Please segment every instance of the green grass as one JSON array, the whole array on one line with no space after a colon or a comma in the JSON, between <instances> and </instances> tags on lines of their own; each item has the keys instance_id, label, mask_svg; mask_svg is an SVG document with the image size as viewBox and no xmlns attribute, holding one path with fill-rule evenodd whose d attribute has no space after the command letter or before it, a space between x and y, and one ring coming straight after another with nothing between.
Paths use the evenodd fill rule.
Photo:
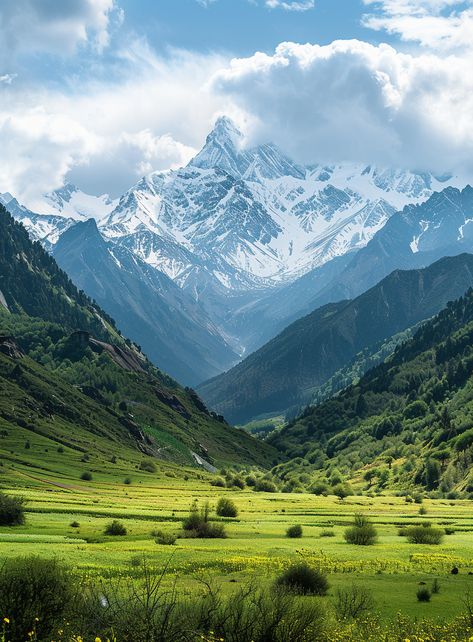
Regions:
<instances>
[{"instance_id":1,"label":"green grass","mask_svg":"<svg viewBox=\"0 0 473 642\"><path fill-rule=\"evenodd\" d=\"M372 590L378 611L386 621L400 611L414 617L446 618L460 613L463 607L462 600L468 589L473 589L473 550L473 515L471 501L425 500L428 514L424 519L418 516L418 506L394 497L351 497L342 502L333 497L318 497L307 494L268 494L210 487L211 477L192 468L187 469L161 462L155 474L130 469L139 462L121 460L114 465L92 454L89 467L95 476L91 483L78 480L83 464L57 455L52 458L50 470L28 474L28 466L18 463L0 468L0 487L7 492L24 495L29 499L26 525L0 529L0 558L32 554L59 557L84 573L102 576L114 575L139 576L140 569L131 565L131 558L143 554L152 565L162 566L172 557L170 574L179 576L181 590L191 592L196 589L195 575L212 576L226 593L255 576L262 585L270 585L280 570L303 556L328 572L331 588L327 600L334 600L337 589L355 582ZM208 501L214 509L220 496L231 497L240 511L237 519L224 519L228 535L226 540L178 539L175 546L161 546L155 543L150 531L178 532L193 500ZM455 534L447 536L441 546L423 546L410 544L397 534L399 525L418 522L423 519L458 529ZM378 531L379 543L369 547L349 546L342 536L356 511L369 514ZM429 603L419 603L415 595L421 581L430 586L436 577L442 589ZM104 536L105 525L113 518L121 519L129 532L125 537L116 538ZM300 522L305 533L300 540L286 538L286 528ZM332 526L336 537L320 538L322 530ZM131 474L133 482L130 486L122 484L126 474ZM454 565L459 567L460 575L454 576L449 572ZM79 522L80 528L70 527L72 521ZM32 442L31 455L38 445Z\"/></svg>"}]
</instances>

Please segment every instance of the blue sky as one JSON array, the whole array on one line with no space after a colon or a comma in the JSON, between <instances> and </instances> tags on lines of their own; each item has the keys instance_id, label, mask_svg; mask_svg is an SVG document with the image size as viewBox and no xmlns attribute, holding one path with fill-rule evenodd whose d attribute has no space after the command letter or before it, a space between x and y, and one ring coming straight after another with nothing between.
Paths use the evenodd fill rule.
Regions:
<instances>
[{"instance_id":1,"label":"blue sky","mask_svg":"<svg viewBox=\"0 0 473 642\"><path fill-rule=\"evenodd\" d=\"M379 41L379 35L361 25L361 18L366 9L360 0L317 0L314 8L306 11L290 11L282 9L270 9L262 3L254 4L246 0L217 0L206 7L195 0L145 0L141 2L126 0L121 3L125 10L129 27L138 32L143 32L157 50L170 46L194 49L202 51L225 50L239 56L249 55L257 50L270 51L284 40L325 44L339 38L356 38Z\"/></svg>"},{"instance_id":2,"label":"blue sky","mask_svg":"<svg viewBox=\"0 0 473 642\"><path fill-rule=\"evenodd\" d=\"M473 0L60 0L1 0L0 5L0 144L7 162L0 164L0 191L10 191L32 207L39 195L71 180L90 193L119 195L146 173L182 166L199 150L217 117L226 113L243 131L246 145L272 141L301 163L351 161L472 176L473 164Z\"/></svg>"}]
</instances>

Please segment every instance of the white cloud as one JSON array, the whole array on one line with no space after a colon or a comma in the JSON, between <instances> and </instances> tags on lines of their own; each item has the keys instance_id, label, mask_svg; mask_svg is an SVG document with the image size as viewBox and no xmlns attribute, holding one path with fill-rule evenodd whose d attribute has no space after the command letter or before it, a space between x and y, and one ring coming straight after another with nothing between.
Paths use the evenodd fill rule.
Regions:
<instances>
[{"instance_id":1,"label":"white cloud","mask_svg":"<svg viewBox=\"0 0 473 642\"><path fill-rule=\"evenodd\" d=\"M315 0L286 1L282 0L265 0L265 6L272 9L279 8L289 11L306 11L314 8L315 4Z\"/></svg>"},{"instance_id":2,"label":"white cloud","mask_svg":"<svg viewBox=\"0 0 473 642\"><path fill-rule=\"evenodd\" d=\"M385 30L389 33L399 35L403 40L418 42L423 46L439 50L450 50L473 47L473 0L364 0L365 5L370 5L373 11L365 16L363 20L364 25L375 30Z\"/></svg>"},{"instance_id":3,"label":"white cloud","mask_svg":"<svg viewBox=\"0 0 473 642\"><path fill-rule=\"evenodd\" d=\"M145 173L155 169L166 169L186 164L208 132L217 114L224 112L232 114L232 107L225 97L215 95L208 86L209 77L228 62L218 55L200 55L174 51L166 58L157 57L144 41L134 41L119 53L123 75L112 82L83 82L71 93L37 87L3 86L0 107L0 142L9 161L0 167L0 191L9 191L32 204L35 195L61 186L65 179L77 182L79 186L94 193L108 192L115 196L121 194Z\"/></svg>"},{"instance_id":4,"label":"white cloud","mask_svg":"<svg viewBox=\"0 0 473 642\"><path fill-rule=\"evenodd\" d=\"M59 55L72 54L80 45L89 44L100 52L109 43L109 27L112 19L119 20L124 16L113 0L3 0L0 4L0 55L4 62L19 54L32 53L53 53Z\"/></svg>"},{"instance_id":5,"label":"white cloud","mask_svg":"<svg viewBox=\"0 0 473 642\"><path fill-rule=\"evenodd\" d=\"M0 83L4 83L10 85L13 81L16 78L17 74L3 74L5 75L0 75Z\"/></svg>"},{"instance_id":6,"label":"white cloud","mask_svg":"<svg viewBox=\"0 0 473 642\"><path fill-rule=\"evenodd\" d=\"M409 55L398 52L388 45L375 46L358 41L338 41L326 46L282 43L272 55L258 53L249 58L233 60L228 68L217 73L212 81L214 89L228 96L249 115L251 124L250 137L253 142L272 140L301 160L306 162L351 160L442 171L468 168L473 170L473 91L472 60L470 56L441 58L433 55Z\"/></svg>"}]
</instances>

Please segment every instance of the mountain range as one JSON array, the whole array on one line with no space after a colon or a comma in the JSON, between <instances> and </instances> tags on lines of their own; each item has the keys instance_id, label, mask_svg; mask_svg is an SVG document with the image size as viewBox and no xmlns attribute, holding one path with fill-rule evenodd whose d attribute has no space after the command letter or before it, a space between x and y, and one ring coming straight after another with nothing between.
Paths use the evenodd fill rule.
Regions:
<instances>
[{"instance_id":1,"label":"mountain range","mask_svg":"<svg viewBox=\"0 0 473 642\"><path fill-rule=\"evenodd\" d=\"M276 457L271 448L226 424L222 418L210 413L193 390L184 388L154 367L140 349L118 331L112 318L85 294L77 289L51 256L38 244L31 241L25 229L0 204L0 422L3 430L25 440L34 433L45 439L46 452L66 446L67 456L108 454L118 447L122 456L132 460L144 455L189 465L197 463L212 470L214 463L236 461L266 465ZM19 457L6 457L14 467L25 462L20 453ZM42 458L38 453L31 453L35 463Z\"/></svg>"},{"instance_id":2,"label":"mountain range","mask_svg":"<svg viewBox=\"0 0 473 642\"><path fill-rule=\"evenodd\" d=\"M148 174L118 199L89 196L70 184L45 196L30 209L19 203L11 194L0 194L0 201L61 264L75 282L113 314L120 327L149 354L155 363L183 382L193 386L226 370L276 335L291 322L327 302L357 295L391 270L380 271L375 259L363 259L366 268L354 267L355 260L401 211L412 211L434 193L462 183L461 178L347 163L303 166L293 161L272 143L250 148L231 119L220 117L202 149L183 169ZM393 256L391 269L425 265L442 255L442 233L436 250L427 261L427 237L422 228L410 230L408 258ZM452 254L457 252L455 238L467 219L460 219L451 226ZM96 220L96 225L84 225L90 219Z\"/></svg>"},{"instance_id":3,"label":"mountain range","mask_svg":"<svg viewBox=\"0 0 473 642\"><path fill-rule=\"evenodd\" d=\"M464 254L445 258L424 269L407 271L395 270L376 285L353 300L345 300L327 304L290 325L279 335L228 372L198 387L199 392L209 405L233 422L245 422L259 415L283 413L293 406L302 406L310 402L317 389L339 370L349 364L360 351L377 349L379 343L436 314L451 300L456 299L473 286L473 255Z\"/></svg>"}]
</instances>

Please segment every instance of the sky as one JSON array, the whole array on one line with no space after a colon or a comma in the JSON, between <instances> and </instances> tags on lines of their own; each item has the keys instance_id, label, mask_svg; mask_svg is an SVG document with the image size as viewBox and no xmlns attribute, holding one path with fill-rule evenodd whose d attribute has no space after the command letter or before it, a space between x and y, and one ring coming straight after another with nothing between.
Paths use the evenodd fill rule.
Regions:
<instances>
[{"instance_id":1,"label":"sky","mask_svg":"<svg viewBox=\"0 0 473 642\"><path fill-rule=\"evenodd\" d=\"M245 135L245 146L272 141L301 163L352 161L469 177L473 175L473 0L60 0L1 0L0 5L0 144L3 152L0 167L0 192L9 191L32 208L41 195L70 181L89 193L118 196L148 172L179 167L187 163L203 144L217 117L224 114L234 119Z\"/></svg>"}]
</instances>

